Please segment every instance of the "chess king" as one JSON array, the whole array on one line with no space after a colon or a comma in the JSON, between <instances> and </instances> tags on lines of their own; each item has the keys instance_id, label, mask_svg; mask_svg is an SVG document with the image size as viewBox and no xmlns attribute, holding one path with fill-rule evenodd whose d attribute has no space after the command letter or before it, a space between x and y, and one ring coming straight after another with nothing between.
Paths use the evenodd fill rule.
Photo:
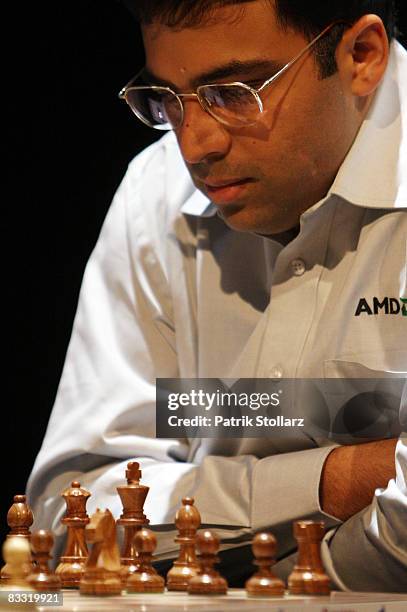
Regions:
<instances>
[{"instance_id":1,"label":"chess king","mask_svg":"<svg viewBox=\"0 0 407 612\"><path fill-rule=\"evenodd\" d=\"M293 571L295 542L290 523L302 520L325 521L321 558L336 589L407 591L407 519L407 443L402 431L407 422L407 391L401 392L407 375L407 318L382 310L354 315L361 300L406 299L407 173L407 53L397 41L394 4L391 0L252 0L126 0L142 29L146 61L119 94L136 117L151 128L169 132L132 161L118 190L85 273L65 367L46 436L29 480L28 493L38 527L55 530L60 544L64 502L59 493L75 479L92 492L88 511L108 506L117 520L123 510L116 491L129 461L138 460L149 492L144 510L157 534L158 554L177 557L172 524L181 498L194 497L203 524L216 532L226 570L243 582L253 570L246 558L253 532L271 529L279 543L279 557L270 580L285 578ZM380 416L389 402L400 426L367 440L351 434L345 446L328 435L313 435L307 425L301 433L277 439L266 437L155 437L156 378L231 379L340 379L353 381L348 409L355 418L372 410ZM373 391L361 392L360 381L371 380Z\"/></svg>"}]
</instances>

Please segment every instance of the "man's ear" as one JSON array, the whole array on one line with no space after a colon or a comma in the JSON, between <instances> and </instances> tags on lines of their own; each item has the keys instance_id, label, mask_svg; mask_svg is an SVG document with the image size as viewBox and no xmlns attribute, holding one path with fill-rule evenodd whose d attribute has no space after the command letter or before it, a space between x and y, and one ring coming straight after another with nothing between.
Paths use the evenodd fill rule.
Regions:
<instances>
[{"instance_id":1,"label":"man's ear","mask_svg":"<svg viewBox=\"0 0 407 612\"><path fill-rule=\"evenodd\" d=\"M389 52L389 43L385 27L380 17L370 14L362 17L350 28L346 30L342 39L338 46L336 56L338 68L349 84L352 94L363 98L373 93L379 85L388 64Z\"/></svg>"}]
</instances>

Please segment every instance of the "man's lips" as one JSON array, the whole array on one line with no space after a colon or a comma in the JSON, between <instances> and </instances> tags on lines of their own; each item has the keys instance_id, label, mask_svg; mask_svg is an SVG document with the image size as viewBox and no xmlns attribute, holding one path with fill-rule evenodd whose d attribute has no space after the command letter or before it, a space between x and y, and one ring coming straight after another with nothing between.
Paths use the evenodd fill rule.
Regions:
<instances>
[{"instance_id":1,"label":"man's lips","mask_svg":"<svg viewBox=\"0 0 407 612\"><path fill-rule=\"evenodd\" d=\"M204 182L205 189L212 202L216 204L226 204L234 201L241 195L242 195L248 184L253 182L255 180L250 178L246 178L244 179L231 179L218 181Z\"/></svg>"},{"instance_id":2,"label":"man's lips","mask_svg":"<svg viewBox=\"0 0 407 612\"><path fill-rule=\"evenodd\" d=\"M242 184L250 181L250 182L254 179L247 178L241 179L237 178L235 179L230 179L214 181L205 181L204 183L207 188L213 190L220 189L225 187L229 187L229 186Z\"/></svg>"}]
</instances>

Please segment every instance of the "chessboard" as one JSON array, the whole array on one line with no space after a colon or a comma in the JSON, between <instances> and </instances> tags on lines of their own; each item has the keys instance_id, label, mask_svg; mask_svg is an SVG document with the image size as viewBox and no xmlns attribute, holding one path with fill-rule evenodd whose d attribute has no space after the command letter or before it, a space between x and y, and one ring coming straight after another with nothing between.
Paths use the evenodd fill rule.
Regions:
<instances>
[{"instance_id":1,"label":"chessboard","mask_svg":"<svg viewBox=\"0 0 407 612\"><path fill-rule=\"evenodd\" d=\"M58 594L60 603L58 606L49 605L45 606L38 605L33 608L39 612L120 612L121 610L129 612L146 612L189 611L196 612L200 611L219 612L235 611L256 612L264 610L272 612L405 612L407 608L407 595L398 594L356 593L332 592L330 596L312 597L297 596L286 593L281 597L249 597L243 589L229 589L226 595L219 596L190 595L186 593L165 591L161 594L131 594L123 592L122 596L106 597L93 597L81 596L77 591L64 589ZM14 608L3 608L9 610Z\"/></svg>"},{"instance_id":2,"label":"chessboard","mask_svg":"<svg viewBox=\"0 0 407 612\"><path fill-rule=\"evenodd\" d=\"M277 540L271 532L254 533L251 545L253 566L244 584L244 589L231 588L218 568L221 542L216 532L201 528L201 517L192 497L184 497L174 519L178 534L174 540L179 549L177 557L165 572L159 573L155 555L158 534L147 528L149 521L144 512L144 504L149 488L140 482L141 472L139 464L133 461L127 464L126 482L116 488L124 510L117 520L108 509L97 509L89 518L85 507L91 493L75 480L61 495L66 503L66 513L61 521L67 531L64 552L56 562L55 572L51 567L54 534L46 529L30 530L34 517L25 495L16 495L7 516L10 531L3 545L4 564L0 574L0 612L8 610L55 610L77 612L127 611L207 610L211 611L250 610L335 612L366 611L407 611L407 594L352 593L331 591L331 582L322 564L320 546L325 530L323 522L304 520L294 521L293 533L298 545L297 560L286 582L272 572L277 556ZM123 540L120 550L117 539L117 529L122 529Z\"/></svg>"}]
</instances>

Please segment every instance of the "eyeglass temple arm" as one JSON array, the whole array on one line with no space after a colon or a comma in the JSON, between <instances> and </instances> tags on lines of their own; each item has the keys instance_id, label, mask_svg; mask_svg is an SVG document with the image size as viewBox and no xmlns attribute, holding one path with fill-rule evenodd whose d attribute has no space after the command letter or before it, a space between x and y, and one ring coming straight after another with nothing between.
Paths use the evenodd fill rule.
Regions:
<instances>
[{"instance_id":1,"label":"eyeglass temple arm","mask_svg":"<svg viewBox=\"0 0 407 612\"><path fill-rule=\"evenodd\" d=\"M332 23L325 28L317 37L310 41L310 43L295 56L289 63L284 66L275 74L262 85L257 91L260 92L285 72L303 56L309 49L333 27L338 24L345 24L349 23L343 20L339 20Z\"/></svg>"},{"instance_id":2,"label":"eyeglass temple arm","mask_svg":"<svg viewBox=\"0 0 407 612\"><path fill-rule=\"evenodd\" d=\"M126 83L126 85L119 91L118 96L121 99L125 99L126 90L130 87L133 82L138 78L143 71L145 69L142 69Z\"/></svg>"}]
</instances>

